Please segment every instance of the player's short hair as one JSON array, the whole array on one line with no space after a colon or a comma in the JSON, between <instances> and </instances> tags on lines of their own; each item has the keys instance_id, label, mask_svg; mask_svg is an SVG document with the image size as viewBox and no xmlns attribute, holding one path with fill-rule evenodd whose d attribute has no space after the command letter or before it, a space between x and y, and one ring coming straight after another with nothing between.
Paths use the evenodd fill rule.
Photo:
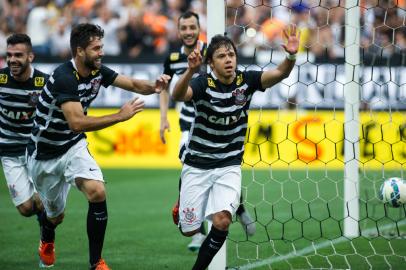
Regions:
<instances>
[{"instance_id":1,"label":"player's short hair","mask_svg":"<svg viewBox=\"0 0 406 270\"><path fill-rule=\"evenodd\" d=\"M218 35L220 34L213 36L210 43L207 48L205 59L205 63L208 64L211 62L215 51L222 47L230 48L231 47L233 48L237 58L238 56L237 48L231 39L224 35Z\"/></svg>"},{"instance_id":2,"label":"player's short hair","mask_svg":"<svg viewBox=\"0 0 406 270\"><path fill-rule=\"evenodd\" d=\"M26 34L20 33L16 33L11 35L7 38L7 46L12 45L21 44L25 44L30 52L32 51L32 45L30 37Z\"/></svg>"},{"instance_id":3,"label":"player's short hair","mask_svg":"<svg viewBox=\"0 0 406 270\"><path fill-rule=\"evenodd\" d=\"M178 21L178 28L180 24L180 20L183 19L187 19L193 17L195 17L197 21L197 25L198 25L200 29L199 15L196 13L191 11L187 11L185 12L179 16Z\"/></svg>"},{"instance_id":4,"label":"player's short hair","mask_svg":"<svg viewBox=\"0 0 406 270\"><path fill-rule=\"evenodd\" d=\"M93 38L97 37L101 39L102 38L104 37L104 30L99 26L94 24L86 23L81 23L74 27L71 32L70 40L70 44L71 50L73 57L75 57L77 52L77 48L80 47L84 49L89 45Z\"/></svg>"}]
</instances>

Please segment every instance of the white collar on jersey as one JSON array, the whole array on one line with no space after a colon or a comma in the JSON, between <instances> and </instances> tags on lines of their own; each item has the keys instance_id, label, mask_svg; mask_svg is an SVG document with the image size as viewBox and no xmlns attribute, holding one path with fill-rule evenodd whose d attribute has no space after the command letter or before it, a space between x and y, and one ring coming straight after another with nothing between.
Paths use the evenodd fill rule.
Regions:
<instances>
[{"instance_id":1,"label":"white collar on jersey","mask_svg":"<svg viewBox=\"0 0 406 270\"><path fill-rule=\"evenodd\" d=\"M200 40L196 41L199 42L200 48L202 49L204 45L204 42ZM183 44L180 50L181 53L184 54L185 54L185 49Z\"/></svg>"},{"instance_id":2,"label":"white collar on jersey","mask_svg":"<svg viewBox=\"0 0 406 270\"><path fill-rule=\"evenodd\" d=\"M78 72L78 70L75 63L74 59L73 58L70 60L75 70Z\"/></svg>"},{"instance_id":3,"label":"white collar on jersey","mask_svg":"<svg viewBox=\"0 0 406 270\"><path fill-rule=\"evenodd\" d=\"M30 64L31 71L30 76L30 78L33 78L34 72L34 67ZM11 69L10 71L10 76L13 77L14 77L11 72Z\"/></svg>"}]
</instances>

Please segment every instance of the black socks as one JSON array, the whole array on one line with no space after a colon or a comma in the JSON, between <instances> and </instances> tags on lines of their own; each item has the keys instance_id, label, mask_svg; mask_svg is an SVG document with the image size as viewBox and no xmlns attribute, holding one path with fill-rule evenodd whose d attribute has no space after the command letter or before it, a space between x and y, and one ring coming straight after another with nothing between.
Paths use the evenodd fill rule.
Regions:
<instances>
[{"instance_id":1,"label":"black socks","mask_svg":"<svg viewBox=\"0 0 406 270\"><path fill-rule=\"evenodd\" d=\"M212 226L210 231L205 240L200 247L197 259L192 269L193 270L203 270L207 268L212 260L224 243L228 234L228 231L223 231L219 230Z\"/></svg>"},{"instance_id":2,"label":"black socks","mask_svg":"<svg viewBox=\"0 0 406 270\"><path fill-rule=\"evenodd\" d=\"M93 265L100 259L104 241L105 231L106 230L108 217L106 201L101 202L94 202L96 203L89 202L89 206L87 218L87 231L89 243L89 252L90 264Z\"/></svg>"}]
</instances>

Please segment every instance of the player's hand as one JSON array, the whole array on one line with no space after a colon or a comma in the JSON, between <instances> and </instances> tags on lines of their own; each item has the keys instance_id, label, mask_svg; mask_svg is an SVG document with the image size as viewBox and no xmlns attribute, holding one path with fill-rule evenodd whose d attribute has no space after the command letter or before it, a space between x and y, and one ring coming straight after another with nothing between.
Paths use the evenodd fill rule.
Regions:
<instances>
[{"instance_id":1,"label":"player's hand","mask_svg":"<svg viewBox=\"0 0 406 270\"><path fill-rule=\"evenodd\" d=\"M134 99L125 103L121 108L118 114L120 115L120 117L121 121L125 121L131 118L137 113L142 111L144 107L144 101L140 99L138 97Z\"/></svg>"},{"instance_id":2,"label":"player's hand","mask_svg":"<svg viewBox=\"0 0 406 270\"><path fill-rule=\"evenodd\" d=\"M160 93L168 87L169 81L171 78L171 76L164 74L162 74L156 79L155 84L155 91L156 93Z\"/></svg>"},{"instance_id":3,"label":"player's hand","mask_svg":"<svg viewBox=\"0 0 406 270\"><path fill-rule=\"evenodd\" d=\"M298 31L296 25L291 23L288 27L283 30L283 35L286 41L286 44L281 45L287 53L292 54L296 54L298 51L299 47L300 35L300 31Z\"/></svg>"},{"instance_id":4,"label":"player's hand","mask_svg":"<svg viewBox=\"0 0 406 270\"><path fill-rule=\"evenodd\" d=\"M170 131L170 125L167 118L161 118L160 127L160 138L163 144L166 144L165 133L166 129L169 133Z\"/></svg>"},{"instance_id":5,"label":"player's hand","mask_svg":"<svg viewBox=\"0 0 406 270\"><path fill-rule=\"evenodd\" d=\"M199 68L202 63L202 56L200 52L200 43L198 42L194 50L189 54L188 59L188 65L190 69L194 72L197 72Z\"/></svg>"}]
</instances>

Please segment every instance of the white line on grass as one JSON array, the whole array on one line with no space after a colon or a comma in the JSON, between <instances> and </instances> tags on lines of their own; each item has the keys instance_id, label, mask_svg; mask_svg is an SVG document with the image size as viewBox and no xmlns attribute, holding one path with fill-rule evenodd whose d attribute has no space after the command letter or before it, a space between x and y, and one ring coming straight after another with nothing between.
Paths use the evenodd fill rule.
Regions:
<instances>
[{"instance_id":1,"label":"white line on grass","mask_svg":"<svg viewBox=\"0 0 406 270\"><path fill-rule=\"evenodd\" d=\"M279 256L273 257L252 263L249 263L245 265L239 266L233 269L243 270L247 270L256 268L261 266L268 265L285 260L288 260L294 257L301 256L306 254L326 247L332 245L341 243L346 241L349 239L344 237L340 237L331 241L327 241L307 247L297 251L293 251L287 254ZM379 231L381 231L393 228L393 224L388 224L381 227L380 226ZM369 234L375 232L377 228L372 228L363 232L363 234ZM406 224L406 220L401 220L403 221L398 222L398 226L402 226Z\"/></svg>"}]
</instances>

